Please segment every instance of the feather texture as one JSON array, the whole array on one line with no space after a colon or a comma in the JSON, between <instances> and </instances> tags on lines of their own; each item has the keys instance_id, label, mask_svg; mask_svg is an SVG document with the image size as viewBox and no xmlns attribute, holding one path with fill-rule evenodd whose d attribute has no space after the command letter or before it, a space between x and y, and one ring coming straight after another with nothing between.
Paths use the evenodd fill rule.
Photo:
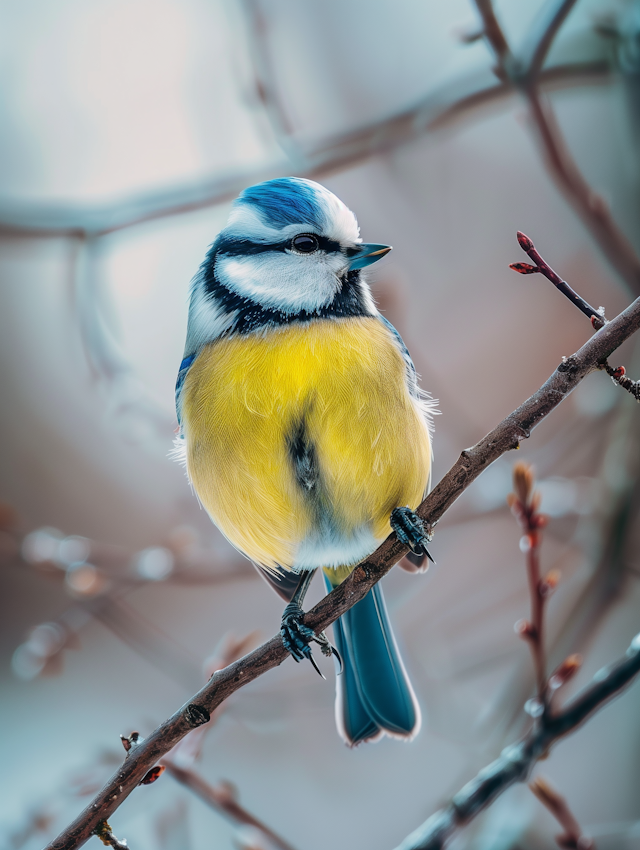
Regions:
<instances>
[{"instance_id":1,"label":"feather texture","mask_svg":"<svg viewBox=\"0 0 640 850\"><path fill-rule=\"evenodd\" d=\"M387 614L381 587L378 583L365 597L342 616L334 625L334 638L343 662L343 673L337 678L336 719L338 729L345 742L352 746L379 738L384 733L393 737L410 739L416 735L421 725L420 710L400 656ZM342 577L334 571L325 571L324 579L328 592L339 583Z\"/></svg>"},{"instance_id":2,"label":"feather texture","mask_svg":"<svg viewBox=\"0 0 640 850\"><path fill-rule=\"evenodd\" d=\"M223 338L203 347L188 371L182 387L182 420L187 448L187 471L204 507L228 539L250 559L268 569L279 567L297 570L357 564L390 533L389 516L396 506L416 507L422 499L429 476L431 453L429 431L418 400L410 393L404 358L390 329L375 316L294 323L266 332Z\"/></svg>"}]
</instances>

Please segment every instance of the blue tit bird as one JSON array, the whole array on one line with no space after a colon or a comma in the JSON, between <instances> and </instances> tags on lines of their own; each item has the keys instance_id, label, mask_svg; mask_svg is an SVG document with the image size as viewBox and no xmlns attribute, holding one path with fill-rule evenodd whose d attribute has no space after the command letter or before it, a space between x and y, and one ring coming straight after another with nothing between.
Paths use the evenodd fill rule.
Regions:
<instances>
[{"instance_id":1,"label":"blue tit bird","mask_svg":"<svg viewBox=\"0 0 640 850\"><path fill-rule=\"evenodd\" d=\"M334 649L323 634L315 635L302 621L304 595L316 570L323 570L327 590L336 586L394 530L420 565L428 554L422 522L413 511L427 493L431 462L431 417L434 402L419 389L414 365L398 332L377 310L362 271L392 250L387 245L362 243L355 215L332 193L314 181L282 177L247 188L233 204L227 225L214 241L192 283L185 352L177 380L176 401L180 430L178 445L197 496L216 526L256 567L287 603L280 626L283 642L296 661L313 658L309 644L314 640L328 656ZM350 746L384 735L411 739L421 726L420 710L393 636L380 585L376 586L333 626L342 671L337 678L336 718L340 735Z\"/></svg>"}]
</instances>

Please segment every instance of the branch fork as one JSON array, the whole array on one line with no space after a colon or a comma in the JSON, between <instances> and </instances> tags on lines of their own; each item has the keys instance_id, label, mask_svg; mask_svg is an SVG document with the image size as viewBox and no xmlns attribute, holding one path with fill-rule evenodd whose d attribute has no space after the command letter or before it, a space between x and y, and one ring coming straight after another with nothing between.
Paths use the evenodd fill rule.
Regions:
<instances>
[{"instance_id":1,"label":"branch fork","mask_svg":"<svg viewBox=\"0 0 640 850\"><path fill-rule=\"evenodd\" d=\"M536 249L532 240L522 232L518 230L517 237L520 246L533 261L534 265L528 263L518 262L508 265L512 270L525 275L539 273L543 275L583 313L590 319L593 328L597 331L603 328L607 323L603 307L595 309L549 266ZM632 395L640 403L640 381L634 381L628 377L624 366L610 367L605 357L597 366L608 373L614 382Z\"/></svg>"},{"instance_id":2,"label":"branch fork","mask_svg":"<svg viewBox=\"0 0 640 850\"><path fill-rule=\"evenodd\" d=\"M607 323L603 306L596 309L585 300L564 280L556 273L542 257L536 249L532 240L522 232L518 230L517 235L518 242L523 251L533 260L534 265L527 263L518 262L510 264L511 269L521 274L529 274L540 273L553 283L573 304L591 320L592 325L595 330L601 329Z\"/></svg>"}]
</instances>

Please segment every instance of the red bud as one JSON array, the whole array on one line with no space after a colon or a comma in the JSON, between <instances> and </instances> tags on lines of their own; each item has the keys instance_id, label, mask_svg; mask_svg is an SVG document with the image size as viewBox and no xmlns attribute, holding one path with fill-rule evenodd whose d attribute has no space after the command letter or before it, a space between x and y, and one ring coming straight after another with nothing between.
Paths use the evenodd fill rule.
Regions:
<instances>
[{"instance_id":1,"label":"red bud","mask_svg":"<svg viewBox=\"0 0 640 850\"><path fill-rule=\"evenodd\" d=\"M556 569L552 569L546 576L544 580L548 587L554 589L558 585L561 575L560 571Z\"/></svg>"},{"instance_id":2,"label":"red bud","mask_svg":"<svg viewBox=\"0 0 640 850\"><path fill-rule=\"evenodd\" d=\"M526 252L531 251L534 247L532 240L528 237L521 231L517 231L517 237L520 247Z\"/></svg>"},{"instance_id":3,"label":"red bud","mask_svg":"<svg viewBox=\"0 0 640 850\"><path fill-rule=\"evenodd\" d=\"M165 765L157 765L148 771L144 778L140 781L139 785L146 785L151 784L156 781L165 770Z\"/></svg>"},{"instance_id":4,"label":"red bud","mask_svg":"<svg viewBox=\"0 0 640 850\"><path fill-rule=\"evenodd\" d=\"M527 263L519 262L509 264L509 268L521 274L531 274L539 272L538 267Z\"/></svg>"},{"instance_id":5,"label":"red bud","mask_svg":"<svg viewBox=\"0 0 640 850\"><path fill-rule=\"evenodd\" d=\"M549 679L549 685L552 690L556 690L563 685L577 673L582 664L582 657L578 654L572 654L565 659L554 672Z\"/></svg>"}]
</instances>

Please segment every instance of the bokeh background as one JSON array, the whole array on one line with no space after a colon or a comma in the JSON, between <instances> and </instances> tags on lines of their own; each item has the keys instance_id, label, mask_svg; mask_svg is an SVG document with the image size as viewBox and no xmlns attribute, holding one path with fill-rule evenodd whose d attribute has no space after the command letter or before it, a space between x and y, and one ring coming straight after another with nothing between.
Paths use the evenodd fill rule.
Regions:
<instances>
[{"instance_id":1,"label":"bokeh background","mask_svg":"<svg viewBox=\"0 0 640 850\"><path fill-rule=\"evenodd\" d=\"M507 263L524 259L514 236L523 229L558 272L611 318L640 293L640 280L616 271L547 164L524 99L494 75L495 58L479 34L478 12L469 0L326 0L322 4L289 0L27 0L0 3L0 145L1 605L0 847L38 849L78 812L124 756L117 735L150 731L197 690L222 640L267 638L277 631L282 604L199 510L180 466L168 459L174 431L173 386L185 336L188 284L241 188L272 176L297 174L321 180L357 213L364 239L392 244L395 251L370 274L378 305L403 334L427 389L441 401L435 440L435 480L591 335L588 321L540 277L516 277ZM299 850L334 847L392 848L528 726L523 706L534 690L530 660L512 625L529 610L518 528L505 505L514 457L506 456L485 472L441 522L432 546L438 565L419 578L395 569L383 582L397 634L427 720L411 745L388 740L348 751L334 732L332 668L325 684L310 667L289 661L234 696L188 766L214 786L232 782L244 807ZM595 373L535 431L518 455L535 464L549 521L542 566L561 570L562 581L549 606L549 650L552 663L577 650L586 660L571 692L624 650L640 625L640 407L601 373ZM629 0L579 0L560 30L546 62L540 85L558 120L558 134L590 187L605 200L621 233L640 250L640 5ZM637 684L556 749L538 768L559 787L600 850L640 848L640 689ZM256 844L256 835L234 825L165 774L156 784L137 790L110 821L135 850L200 850ZM457 839L453 847L533 850L551 846L558 827L525 787L514 787ZM503 0L495 8L515 53L526 50L550 4ZM639 377L640 348L630 341L614 357Z\"/></svg>"}]
</instances>

